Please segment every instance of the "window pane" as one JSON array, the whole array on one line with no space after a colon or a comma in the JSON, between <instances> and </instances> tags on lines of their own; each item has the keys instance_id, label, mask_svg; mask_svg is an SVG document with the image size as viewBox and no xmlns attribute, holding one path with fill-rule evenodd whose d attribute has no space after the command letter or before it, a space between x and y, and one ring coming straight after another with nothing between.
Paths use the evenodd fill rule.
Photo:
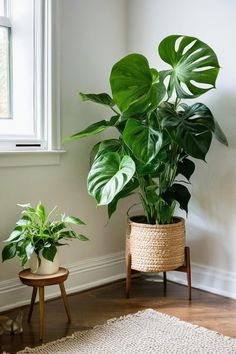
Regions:
<instances>
[{"instance_id":1,"label":"window pane","mask_svg":"<svg viewBox=\"0 0 236 354\"><path fill-rule=\"evenodd\" d=\"M4 27L0 27L0 118L5 118L9 117L10 114L9 109L10 104L9 96L10 98L9 91L9 38L9 32L8 28Z\"/></svg>"},{"instance_id":2,"label":"window pane","mask_svg":"<svg viewBox=\"0 0 236 354\"><path fill-rule=\"evenodd\" d=\"M0 16L4 16L5 15L4 6L4 0L0 0Z\"/></svg>"}]
</instances>

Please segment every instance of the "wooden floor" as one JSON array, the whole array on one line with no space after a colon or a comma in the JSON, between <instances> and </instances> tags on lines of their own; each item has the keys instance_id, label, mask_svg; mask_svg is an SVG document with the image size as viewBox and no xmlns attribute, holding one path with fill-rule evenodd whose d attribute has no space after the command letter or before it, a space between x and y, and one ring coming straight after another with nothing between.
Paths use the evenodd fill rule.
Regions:
<instances>
[{"instance_id":1,"label":"wooden floor","mask_svg":"<svg viewBox=\"0 0 236 354\"><path fill-rule=\"evenodd\" d=\"M45 306L45 337L44 342L55 340L79 330L89 329L96 325L104 323L111 318L132 313L148 308L152 308L164 313L175 316L181 319L222 333L229 336L236 338L236 301L209 293L194 289L191 304L187 299L187 289L183 286L168 282L167 292L164 296L162 283L148 281L144 278L140 277L132 280L131 299L124 299L124 281L111 284L105 286L69 296L69 302L72 314L72 322L68 324L61 298L53 300L47 302ZM39 327L38 325L39 313L38 303L34 310L31 323L27 323L27 319L28 307L23 307L24 314L24 324L23 322L24 334L12 336L4 334L1 338L0 352L5 351L13 354L27 346L35 346L39 345ZM20 309L8 311L7 315L13 317Z\"/></svg>"}]
</instances>

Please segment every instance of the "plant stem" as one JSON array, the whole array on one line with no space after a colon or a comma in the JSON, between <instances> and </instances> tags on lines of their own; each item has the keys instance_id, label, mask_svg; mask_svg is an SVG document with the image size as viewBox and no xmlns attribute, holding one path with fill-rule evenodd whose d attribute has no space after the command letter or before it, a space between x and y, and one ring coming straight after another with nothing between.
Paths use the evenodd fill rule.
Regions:
<instances>
[{"instance_id":1,"label":"plant stem","mask_svg":"<svg viewBox=\"0 0 236 354\"><path fill-rule=\"evenodd\" d=\"M117 113L115 114L119 115L121 114L112 107L110 107L114 113Z\"/></svg>"}]
</instances>

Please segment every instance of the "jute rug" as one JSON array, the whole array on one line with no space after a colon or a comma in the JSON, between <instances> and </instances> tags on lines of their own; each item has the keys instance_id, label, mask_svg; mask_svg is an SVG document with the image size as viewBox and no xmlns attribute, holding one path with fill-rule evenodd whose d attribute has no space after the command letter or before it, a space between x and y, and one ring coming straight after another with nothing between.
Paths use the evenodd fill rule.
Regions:
<instances>
[{"instance_id":1,"label":"jute rug","mask_svg":"<svg viewBox=\"0 0 236 354\"><path fill-rule=\"evenodd\" d=\"M151 353L166 354L170 353L181 354L215 354L236 353L236 340L198 326L190 324L173 317L163 314L151 309L116 319L109 320L106 324L97 326L93 329L74 333L73 335L32 349L28 348L17 353L22 354L30 353L33 354L64 354L68 353L73 354L142 354Z\"/></svg>"}]
</instances>

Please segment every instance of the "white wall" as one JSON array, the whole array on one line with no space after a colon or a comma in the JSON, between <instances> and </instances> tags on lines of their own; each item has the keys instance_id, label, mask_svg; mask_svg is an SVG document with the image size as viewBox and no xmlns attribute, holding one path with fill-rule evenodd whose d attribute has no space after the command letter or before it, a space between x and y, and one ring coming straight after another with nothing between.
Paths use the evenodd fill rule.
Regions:
<instances>
[{"instance_id":1,"label":"white wall","mask_svg":"<svg viewBox=\"0 0 236 354\"><path fill-rule=\"evenodd\" d=\"M207 164L197 161L196 172L192 180L192 197L187 224L187 235L188 243L191 247L193 266L193 279L196 286L236 298L236 259L235 255L236 245L236 158L236 77L235 64L236 60L235 31L236 1L230 0L205 0L193 1L183 0L179 1L173 0L129 0L128 35L129 52L140 52L147 56L151 65L160 69L166 68L167 64L161 62L157 54L157 45L164 37L173 34L183 34L197 37L208 44L214 49L218 56L221 68L217 85L217 90L213 90L197 100L208 105L223 128L228 138L230 147L226 148L217 142L213 142L211 150L207 157ZM180 279L176 272L175 279Z\"/></svg>"},{"instance_id":2,"label":"white wall","mask_svg":"<svg viewBox=\"0 0 236 354\"><path fill-rule=\"evenodd\" d=\"M60 164L56 166L16 167L0 168L0 241L4 240L13 228L20 211L16 206L17 203L30 202L34 204L41 199L50 209L56 204L62 212L82 218L88 224L82 230L91 240L87 242L73 241L72 246L60 248L61 264L69 267L72 274L67 283L67 288L74 290L90 286L122 276L124 267L123 260L126 220L126 208L121 208L107 226L107 214L105 208L96 209L95 202L87 193L86 186L86 179L89 166L89 153L92 146L99 137L64 144L66 152L61 158ZM88 103L81 103L76 92L80 90L86 92L103 92L108 90L108 80L111 67L115 61L125 54L126 44L126 32L125 1L109 0L61 0L61 103L62 137L73 134L99 119L110 118L108 111ZM17 304L25 303L30 295L30 290L21 288L17 279L17 274L20 269L18 259L0 264L0 309L6 309ZM56 294L54 288L50 294Z\"/></svg>"},{"instance_id":3,"label":"white wall","mask_svg":"<svg viewBox=\"0 0 236 354\"><path fill-rule=\"evenodd\" d=\"M125 1L107 0L98 1L94 0L62 0L61 15L61 108L63 137L77 132L100 119L109 118L114 114L109 110L92 103L82 103L77 95L79 91L92 93L109 92L109 73L114 62L124 55L126 47L126 30ZM94 199L88 196L86 185L87 174L89 167L89 155L91 148L102 137L97 135L88 139L73 142L65 143L66 154L62 168L63 174L67 173L63 178L63 188L67 184L69 194L66 198L69 205L73 205L74 212L82 213L84 218L88 225L87 233L91 240L87 245L83 245L83 250L79 251L81 244L74 250L70 248L66 251L70 253L74 251L74 259L100 256L109 253L119 251L123 249L125 222L124 218L125 210L120 212L108 223L106 208L96 208ZM65 194L62 187L61 199L64 204L63 196Z\"/></svg>"}]
</instances>

